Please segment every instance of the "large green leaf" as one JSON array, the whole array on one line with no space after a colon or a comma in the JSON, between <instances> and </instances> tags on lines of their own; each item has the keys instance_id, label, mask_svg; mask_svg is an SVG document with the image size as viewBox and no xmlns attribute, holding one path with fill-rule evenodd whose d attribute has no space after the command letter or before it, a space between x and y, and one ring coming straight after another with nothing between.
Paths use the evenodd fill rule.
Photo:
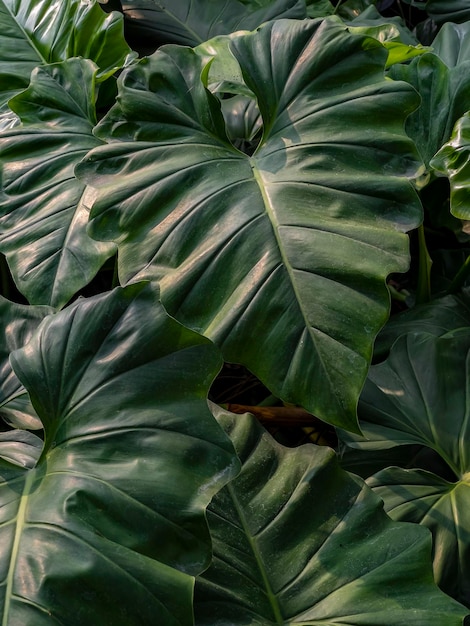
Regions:
<instances>
[{"instance_id":1,"label":"large green leaf","mask_svg":"<svg viewBox=\"0 0 470 626\"><path fill-rule=\"evenodd\" d=\"M12 369L9 358L11 352L24 346L30 339L34 331L45 316L53 312L49 307L35 307L16 304L0 297L0 318L1 322L0 343L0 415L3 420L15 428L43 428L29 400L29 396Z\"/></svg>"},{"instance_id":2,"label":"large green leaf","mask_svg":"<svg viewBox=\"0 0 470 626\"><path fill-rule=\"evenodd\" d=\"M425 7L430 17L439 23L451 21L452 22L464 22L470 19L470 8L467 0L428 0Z\"/></svg>"},{"instance_id":3,"label":"large green leaf","mask_svg":"<svg viewBox=\"0 0 470 626\"><path fill-rule=\"evenodd\" d=\"M470 494L469 485L470 465L470 405L469 401L470 329L466 328L436 337L426 333L410 333L398 339L385 363L372 367L359 404L360 423L365 439L361 439L349 434L345 435L349 445L366 450L374 450L407 444L423 444L437 452L453 472L447 471L451 482L433 473L389 467L370 478L370 484L384 500L386 510L394 519L421 523L431 529L434 539L434 570L437 582L448 593L470 607Z\"/></svg>"},{"instance_id":4,"label":"large green leaf","mask_svg":"<svg viewBox=\"0 0 470 626\"><path fill-rule=\"evenodd\" d=\"M236 468L232 445L207 408L206 393L221 361L217 350L204 339L179 325L164 312L151 285L138 284L89 299L82 299L60 313L46 317L27 345L10 356L14 370L28 391L45 430L44 448L34 463L36 444L21 431L11 431L10 439L0 438L0 506L1 558L0 613L3 624L23 626L105 624L136 626L158 623L170 626L192 625L192 576L201 572L210 559L210 541L204 511L214 493L230 478Z\"/></svg>"},{"instance_id":5,"label":"large green leaf","mask_svg":"<svg viewBox=\"0 0 470 626\"><path fill-rule=\"evenodd\" d=\"M414 91L406 84L385 80L383 69L387 53L376 40L350 34L338 18L305 21L281 20L265 25L255 33L233 35L232 50L241 67L246 84L256 96L264 125L261 141L252 157L234 148L228 141L218 100L205 89L200 77L204 67L200 57L188 48L168 46L121 76L119 102L97 127L96 134L110 144L93 150L75 172L98 191L89 226L93 237L119 242L120 279L125 283L143 277L161 280L163 302L177 319L212 338L223 350L226 360L245 363L278 397L300 404L325 419L352 429L356 428L355 407L368 367L374 336L388 316L389 298L384 278L391 272L408 268L408 238L402 233L420 223L421 209L407 178L416 175L416 152L403 130L404 119L416 104Z\"/></svg>"},{"instance_id":6,"label":"large green leaf","mask_svg":"<svg viewBox=\"0 0 470 626\"><path fill-rule=\"evenodd\" d=\"M0 135L0 214L0 249L6 256L17 287L32 303L61 307L81 288L89 282L114 250L114 245L92 240L86 233L89 212L83 200L87 193L84 184L74 177L74 167L88 151L102 143L91 134L95 123L95 78L96 68L90 60L71 59L65 62L41 67L34 70L29 88L9 101L10 106L23 123Z\"/></svg>"},{"instance_id":7,"label":"large green leaf","mask_svg":"<svg viewBox=\"0 0 470 626\"><path fill-rule=\"evenodd\" d=\"M143 50L147 53L152 52L162 44L171 43L194 46L214 37L240 30L253 30L265 21L283 18L302 19L306 17L305 0L271 0L267 2L228 0L122 0L122 6L127 28L127 33L136 49Z\"/></svg>"},{"instance_id":8,"label":"large green leaf","mask_svg":"<svg viewBox=\"0 0 470 626\"><path fill-rule=\"evenodd\" d=\"M99 78L103 79L116 71L134 56L123 37L123 18L118 13L106 14L94 0L0 0L0 130L2 126L2 112L6 117L5 127L7 126L9 116L6 104L9 98L28 86L30 75L33 69L40 64L58 62L74 56L89 58L97 64Z\"/></svg>"},{"instance_id":9,"label":"large green leaf","mask_svg":"<svg viewBox=\"0 0 470 626\"><path fill-rule=\"evenodd\" d=\"M243 465L241 474L214 497L207 511L213 544L214 555L212 566L197 579L195 595L196 626L234 626L303 625L396 626L461 624L465 611L438 591L432 580L429 556L430 538L419 526L394 524L383 512L381 501L375 497L362 481L341 470L331 449L309 445L289 450L276 442L249 416L223 416L218 417L232 438Z\"/></svg>"}]
</instances>

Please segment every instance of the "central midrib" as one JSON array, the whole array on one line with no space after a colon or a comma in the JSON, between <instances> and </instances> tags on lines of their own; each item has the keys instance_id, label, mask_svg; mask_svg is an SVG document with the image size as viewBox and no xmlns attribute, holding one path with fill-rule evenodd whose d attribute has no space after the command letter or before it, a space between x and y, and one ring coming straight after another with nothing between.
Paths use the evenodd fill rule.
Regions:
<instances>
[{"instance_id":1,"label":"central midrib","mask_svg":"<svg viewBox=\"0 0 470 626\"><path fill-rule=\"evenodd\" d=\"M235 492L232 486L230 484L227 486L236 510L244 533L247 538L261 575L262 579L269 602L273 612L274 619L276 624L283 625L285 624L279 603L270 583L264 562L255 540L251 535L247 521L243 510L240 506Z\"/></svg>"},{"instance_id":2,"label":"central midrib","mask_svg":"<svg viewBox=\"0 0 470 626\"><path fill-rule=\"evenodd\" d=\"M35 471L31 470L26 477L23 492L20 501L16 518L16 528L6 582L4 608L2 622L2 626L9 626L10 611L13 588L14 577L18 555L22 534L25 524L25 520L28 502L35 476Z\"/></svg>"}]
</instances>

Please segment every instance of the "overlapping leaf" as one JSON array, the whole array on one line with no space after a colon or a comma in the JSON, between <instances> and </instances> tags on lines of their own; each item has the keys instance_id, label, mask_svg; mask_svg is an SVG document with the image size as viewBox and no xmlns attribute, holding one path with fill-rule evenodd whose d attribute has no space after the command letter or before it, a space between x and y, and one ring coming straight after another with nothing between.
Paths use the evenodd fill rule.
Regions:
<instances>
[{"instance_id":1,"label":"overlapping leaf","mask_svg":"<svg viewBox=\"0 0 470 626\"><path fill-rule=\"evenodd\" d=\"M407 269L408 241L404 233L420 221L420 207L407 178L416 175L416 154L403 129L404 117L416 106L415 93L407 84L385 80L383 70L387 53L376 40L350 34L338 19L304 21L280 20L266 25L254 33L233 36L232 48L247 85L256 96L264 124L262 140L252 157L235 149L228 141L218 100L205 89L200 77L204 67L199 57L188 48L166 47L121 76L119 102L97 128L97 135L110 143L91 152L75 172L98 190L90 225L92 237L119 242L120 278L126 283L137 276L161 280L163 302L178 319L215 340L222 348L226 359L246 364L277 396L302 405L327 420L355 429L355 405L366 374L374 336L388 315L388 292L384 283L388 273Z\"/></svg>"},{"instance_id":2,"label":"overlapping leaf","mask_svg":"<svg viewBox=\"0 0 470 626\"><path fill-rule=\"evenodd\" d=\"M232 476L235 466L232 446L207 409L206 393L220 363L218 352L209 342L179 325L165 313L152 286L140 284L78 302L60 313L46 318L26 346L10 355L14 370L28 391L45 430L44 448L34 464L34 441L25 438L24 431L11 431L10 439L0 438L0 516L1 554L0 613L3 624L29 626L57 624L116 624L129 626L159 623L171 626L192 625L192 577L209 564L210 542L204 511L214 493Z\"/></svg>"},{"instance_id":3,"label":"overlapping leaf","mask_svg":"<svg viewBox=\"0 0 470 626\"><path fill-rule=\"evenodd\" d=\"M260 3L248 0L213 0L209 2L205 0L122 0L122 7L127 25L127 32L136 49L143 50L148 54L162 44L173 43L184 45L195 46L218 35L223 35L240 30L253 30L263 23L269 20L284 18L302 19L306 17L306 9L304 0L275 0Z\"/></svg>"},{"instance_id":4,"label":"overlapping leaf","mask_svg":"<svg viewBox=\"0 0 470 626\"><path fill-rule=\"evenodd\" d=\"M401 336L411 332L425 332L437 336L443 335L453 330L470 326L470 290L466 288L456 295L449 295L436 299L429 303L418 305L402 313L392 316L379 334L375 343L374 355L379 358L385 358L388 354L393 343Z\"/></svg>"},{"instance_id":5,"label":"overlapping leaf","mask_svg":"<svg viewBox=\"0 0 470 626\"><path fill-rule=\"evenodd\" d=\"M0 298L0 318L1 322L0 345L0 416L10 425L16 428L43 428L29 400L29 396L12 370L9 358L11 352L24 346L29 340L39 324L45 316L53 312L49 307L37 307L20 305L10 302L4 298Z\"/></svg>"},{"instance_id":6,"label":"overlapping leaf","mask_svg":"<svg viewBox=\"0 0 470 626\"><path fill-rule=\"evenodd\" d=\"M456 66L450 68L435 53L427 53L415 59L408 65L396 65L391 68L390 75L393 79L405 80L415 87L422 98L421 106L408 118L406 126L408 134L415 142L427 167L436 153L451 136L454 125L457 121L470 107L470 58L463 61Z\"/></svg>"},{"instance_id":7,"label":"overlapping leaf","mask_svg":"<svg viewBox=\"0 0 470 626\"><path fill-rule=\"evenodd\" d=\"M464 22L470 19L470 9L467 0L428 0L425 7L430 17L439 23L446 22Z\"/></svg>"},{"instance_id":8,"label":"overlapping leaf","mask_svg":"<svg viewBox=\"0 0 470 626\"><path fill-rule=\"evenodd\" d=\"M437 452L448 466L447 473L455 476L453 483L433 473L392 467L378 472L368 482L385 501L385 509L394 519L420 523L430 528L434 538L434 572L438 583L445 591L470 607L470 519L467 513L470 508L469 474L470 470L470 405L469 400L470 332L467 327L438 337L425 333L409 333L396 341L386 362L372 367L359 404L360 423L365 440L347 434L348 444L367 451L407 444L421 444Z\"/></svg>"},{"instance_id":9,"label":"overlapping leaf","mask_svg":"<svg viewBox=\"0 0 470 626\"><path fill-rule=\"evenodd\" d=\"M215 496L208 509L208 517L214 548L213 564L197 579L195 595L196 626L227 624L232 626L305 625L397 626L461 624L465 610L439 591L432 581L429 557L430 537L418 526L392 523L384 514L381 503L360 479L354 478L339 468L333 451L311 445L290 450L278 444L249 416L219 416L230 435L243 464L240 475Z\"/></svg>"},{"instance_id":10,"label":"overlapping leaf","mask_svg":"<svg viewBox=\"0 0 470 626\"><path fill-rule=\"evenodd\" d=\"M81 288L89 282L114 250L114 245L92 240L86 233L89 212L83 202L86 186L75 178L74 167L88 151L102 143L91 134L95 123L95 65L89 60L71 59L62 63L40 67L33 72L30 87L10 101L11 108L19 117L22 123L0 135L0 249L6 256L18 289L33 303L61 307Z\"/></svg>"},{"instance_id":11,"label":"overlapping leaf","mask_svg":"<svg viewBox=\"0 0 470 626\"><path fill-rule=\"evenodd\" d=\"M112 74L134 56L123 38L123 17L117 13L106 15L95 0L0 0L0 130L2 126L2 114L9 117L6 105L9 98L28 86L31 73L36 66L47 63L59 62L78 55L92 60L97 64L100 80Z\"/></svg>"},{"instance_id":12,"label":"overlapping leaf","mask_svg":"<svg viewBox=\"0 0 470 626\"><path fill-rule=\"evenodd\" d=\"M445 175L449 178L451 190L450 193L450 205L452 214L461 219L470 220L470 112L466 112L456 123L454 130L450 139L435 156L431 163L434 169Z\"/></svg>"}]
</instances>

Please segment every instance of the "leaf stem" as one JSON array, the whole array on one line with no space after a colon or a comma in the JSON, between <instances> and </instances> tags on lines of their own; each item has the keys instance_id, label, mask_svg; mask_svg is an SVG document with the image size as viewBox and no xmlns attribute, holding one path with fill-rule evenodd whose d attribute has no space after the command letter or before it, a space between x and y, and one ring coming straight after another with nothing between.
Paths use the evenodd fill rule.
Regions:
<instances>
[{"instance_id":1,"label":"leaf stem","mask_svg":"<svg viewBox=\"0 0 470 626\"><path fill-rule=\"evenodd\" d=\"M416 304L426 303L431 300L431 282L430 277L432 262L432 260L427 249L423 223L418 229L419 260L418 258L418 280L416 296Z\"/></svg>"},{"instance_id":2,"label":"leaf stem","mask_svg":"<svg viewBox=\"0 0 470 626\"><path fill-rule=\"evenodd\" d=\"M470 254L464 262L455 276L447 290L446 294L453 294L459 291L463 286L467 278L470 274Z\"/></svg>"}]
</instances>

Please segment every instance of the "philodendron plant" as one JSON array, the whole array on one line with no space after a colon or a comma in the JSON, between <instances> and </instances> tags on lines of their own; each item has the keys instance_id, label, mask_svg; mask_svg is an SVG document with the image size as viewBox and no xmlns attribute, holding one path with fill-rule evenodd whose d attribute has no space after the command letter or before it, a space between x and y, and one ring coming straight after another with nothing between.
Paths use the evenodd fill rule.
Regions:
<instances>
[{"instance_id":1,"label":"philodendron plant","mask_svg":"<svg viewBox=\"0 0 470 626\"><path fill-rule=\"evenodd\" d=\"M457 2L406 3L423 18L420 27L380 13L402 2L303 0L110 0L0 0L0 346L0 619L2 626L151 626L308 625L395 626L461 626L470 604L469 521L465 515L468 478L466 372L470 320L463 291L468 272L465 258L468 182L470 85L467 17ZM428 447L443 458L440 470L381 468L368 482L344 470L334 450L309 444L291 450L278 443L249 415L235 416L207 401L223 360L247 366L279 401L296 404L341 430L343 460L367 478L368 448ZM390 319L390 294L409 312ZM440 323L442 306L456 298L452 320ZM440 501L432 516L424 515L429 491ZM453 244L438 250L436 233L444 229ZM421 367L431 398L418 393ZM385 323L374 357L385 362L371 367L375 338ZM431 259L442 260L439 275L430 273ZM433 41L419 41L419 33L438 31ZM446 384L436 383L444 366Z\"/></svg>"}]
</instances>

